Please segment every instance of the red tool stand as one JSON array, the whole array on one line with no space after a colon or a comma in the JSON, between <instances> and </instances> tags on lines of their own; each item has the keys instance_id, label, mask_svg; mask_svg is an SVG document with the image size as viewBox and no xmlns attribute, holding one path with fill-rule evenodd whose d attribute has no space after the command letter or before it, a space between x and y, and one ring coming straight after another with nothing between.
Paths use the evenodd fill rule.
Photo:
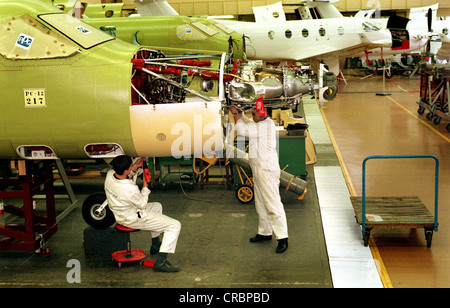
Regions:
<instances>
[{"instance_id":1,"label":"red tool stand","mask_svg":"<svg viewBox=\"0 0 450 308\"><path fill-rule=\"evenodd\" d=\"M4 204L4 212L25 218L24 220L8 219L8 223L0 226L0 250L21 250L34 251L41 254L52 253L49 249L44 248L45 243L52 235L56 233L57 229L53 180L53 170L54 162L50 160L32 161L34 160L19 160L10 162L13 169L18 169L18 177L14 178L0 178L0 199L23 199L23 207L19 207L12 205ZM33 208L33 196L41 192L44 189L46 197L46 215L35 212ZM11 190L2 190L12 188Z\"/></svg>"},{"instance_id":2,"label":"red tool stand","mask_svg":"<svg viewBox=\"0 0 450 308\"><path fill-rule=\"evenodd\" d=\"M131 249L130 232L135 232L140 230L128 228L119 224L115 224L115 229L120 232L126 232L127 236L127 250L116 251L111 254L114 261L118 262L118 268L121 268L121 264L127 262L142 262L143 259L146 258L146 254L140 249Z\"/></svg>"}]
</instances>

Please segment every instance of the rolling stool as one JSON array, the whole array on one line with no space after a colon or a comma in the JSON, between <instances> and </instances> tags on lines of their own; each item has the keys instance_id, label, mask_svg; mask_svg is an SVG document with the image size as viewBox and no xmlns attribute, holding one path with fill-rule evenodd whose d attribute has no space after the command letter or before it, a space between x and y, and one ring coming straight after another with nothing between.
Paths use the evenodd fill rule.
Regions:
<instances>
[{"instance_id":1,"label":"rolling stool","mask_svg":"<svg viewBox=\"0 0 450 308\"><path fill-rule=\"evenodd\" d=\"M146 256L143 250L139 249L131 249L130 232L140 231L138 229L134 229L123 226L119 224L115 224L115 229L120 232L126 232L127 236L127 250L116 251L111 254L114 261L118 262L118 268L121 268L121 264L127 262L141 262Z\"/></svg>"}]
</instances>

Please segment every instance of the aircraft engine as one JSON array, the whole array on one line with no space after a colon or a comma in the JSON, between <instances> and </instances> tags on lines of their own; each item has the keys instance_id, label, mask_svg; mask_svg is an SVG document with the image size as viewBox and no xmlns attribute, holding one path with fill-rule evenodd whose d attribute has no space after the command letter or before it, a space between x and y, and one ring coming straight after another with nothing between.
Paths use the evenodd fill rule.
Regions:
<instances>
[{"instance_id":1,"label":"aircraft engine","mask_svg":"<svg viewBox=\"0 0 450 308\"><path fill-rule=\"evenodd\" d=\"M230 102L237 104L246 104L254 102L259 98L264 98L265 102L273 107L292 105L297 105L303 95L313 94L314 88L314 81L310 72L303 69L295 68L287 68L279 69L264 67L253 64L243 64L240 68L236 75L240 76L229 83L227 88Z\"/></svg>"}]
</instances>

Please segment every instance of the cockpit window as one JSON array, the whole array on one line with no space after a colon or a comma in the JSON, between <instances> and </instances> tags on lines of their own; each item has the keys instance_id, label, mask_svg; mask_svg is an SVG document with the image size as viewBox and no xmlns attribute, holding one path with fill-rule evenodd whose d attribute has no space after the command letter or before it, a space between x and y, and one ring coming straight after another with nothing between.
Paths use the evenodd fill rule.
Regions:
<instances>
[{"instance_id":1,"label":"cockpit window","mask_svg":"<svg viewBox=\"0 0 450 308\"><path fill-rule=\"evenodd\" d=\"M49 24L63 34L82 47L88 49L108 41L115 39L115 38L89 25L78 19L72 17L66 14L42 14L38 17Z\"/></svg>"},{"instance_id":2,"label":"cockpit window","mask_svg":"<svg viewBox=\"0 0 450 308\"><path fill-rule=\"evenodd\" d=\"M364 31L368 32L372 32L379 31L382 29L380 26L373 24L369 22L365 22L362 24L363 26Z\"/></svg>"},{"instance_id":3,"label":"cockpit window","mask_svg":"<svg viewBox=\"0 0 450 308\"><path fill-rule=\"evenodd\" d=\"M35 19L26 13L25 15L0 22L0 54L8 59L21 60L34 60L41 59L64 58L69 57L75 54L79 51L79 47L69 40L55 32L43 26Z\"/></svg>"}]
</instances>

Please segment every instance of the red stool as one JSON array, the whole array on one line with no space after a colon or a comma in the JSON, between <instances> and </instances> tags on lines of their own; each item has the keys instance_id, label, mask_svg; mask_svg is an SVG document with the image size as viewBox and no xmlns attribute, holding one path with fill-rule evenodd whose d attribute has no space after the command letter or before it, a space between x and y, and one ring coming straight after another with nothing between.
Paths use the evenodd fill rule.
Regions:
<instances>
[{"instance_id":1,"label":"red stool","mask_svg":"<svg viewBox=\"0 0 450 308\"><path fill-rule=\"evenodd\" d=\"M119 224L115 224L115 229L120 232L126 232L127 236L127 250L117 251L112 253L113 260L118 262L118 267L121 268L121 264L127 262L141 262L146 256L143 250L139 249L131 249L130 232L140 231L138 229L134 229L123 226Z\"/></svg>"}]
</instances>

